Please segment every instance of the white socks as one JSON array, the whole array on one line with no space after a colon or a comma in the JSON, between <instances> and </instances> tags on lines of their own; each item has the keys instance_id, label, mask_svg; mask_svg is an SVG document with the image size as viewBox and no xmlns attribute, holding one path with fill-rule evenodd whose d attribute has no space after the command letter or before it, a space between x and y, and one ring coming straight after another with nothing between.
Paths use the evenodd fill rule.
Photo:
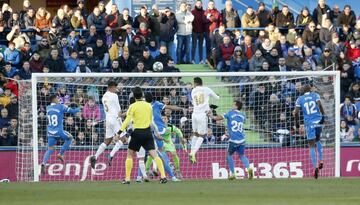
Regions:
<instances>
[{"instance_id":1,"label":"white socks","mask_svg":"<svg viewBox=\"0 0 360 205\"><path fill-rule=\"evenodd\" d=\"M198 137L194 135L191 139L191 154L194 154L195 147Z\"/></svg>"},{"instance_id":2,"label":"white socks","mask_svg":"<svg viewBox=\"0 0 360 205\"><path fill-rule=\"evenodd\" d=\"M104 153L105 148L106 150L107 145L104 143L102 143L99 147L95 155L96 160L99 156L100 156L103 151Z\"/></svg>"},{"instance_id":3,"label":"white socks","mask_svg":"<svg viewBox=\"0 0 360 205\"><path fill-rule=\"evenodd\" d=\"M146 168L145 164L144 159L140 159L139 162L139 167L143 177L146 178L147 178L146 169Z\"/></svg>"},{"instance_id":4,"label":"white socks","mask_svg":"<svg viewBox=\"0 0 360 205\"><path fill-rule=\"evenodd\" d=\"M110 153L110 157L113 157L118 150L120 149L123 144L124 143L120 140L118 140Z\"/></svg>"},{"instance_id":5,"label":"white socks","mask_svg":"<svg viewBox=\"0 0 360 205\"><path fill-rule=\"evenodd\" d=\"M197 152L200 148L203 142L204 138L200 137L198 137L195 144L194 149L192 152L192 154L196 154Z\"/></svg>"}]
</instances>

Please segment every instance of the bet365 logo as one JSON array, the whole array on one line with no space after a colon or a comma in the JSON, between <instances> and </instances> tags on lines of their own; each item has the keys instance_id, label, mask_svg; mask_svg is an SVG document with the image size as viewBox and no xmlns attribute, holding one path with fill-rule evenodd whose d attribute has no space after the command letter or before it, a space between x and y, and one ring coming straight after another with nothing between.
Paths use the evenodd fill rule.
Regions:
<instances>
[{"instance_id":1,"label":"bet365 logo","mask_svg":"<svg viewBox=\"0 0 360 205\"><path fill-rule=\"evenodd\" d=\"M253 167L254 173L254 178L302 178L304 175L302 168L301 170L302 164L302 162L289 162L291 163L283 162L278 162L280 163L276 163L273 167L271 164L267 163L258 163L256 167L254 164L251 164L250 167ZM212 163L212 171L213 179L227 179L229 175L229 171L225 168L221 168L218 163ZM244 178L245 174L245 170L239 167L235 167L235 176L238 178Z\"/></svg>"}]
</instances>

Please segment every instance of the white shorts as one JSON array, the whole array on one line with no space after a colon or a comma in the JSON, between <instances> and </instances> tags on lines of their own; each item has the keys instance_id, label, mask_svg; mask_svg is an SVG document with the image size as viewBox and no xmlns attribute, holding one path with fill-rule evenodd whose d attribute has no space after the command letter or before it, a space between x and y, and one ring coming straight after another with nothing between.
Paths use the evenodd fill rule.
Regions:
<instances>
[{"instance_id":1,"label":"white shorts","mask_svg":"<svg viewBox=\"0 0 360 205\"><path fill-rule=\"evenodd\" d=\"M106 139L113 138L115 135L119 130L122 124L122 122L121 118L107 118L106 121L106 126L105 137Z\"/></svg>"},{"instance_id":2,"label":"white shorts","mask_svg":"<svg viewBox=\"0 0 360 205\"><path fill-rule=\"evenodd\" d=\"M192 127L194 134L195 132L198 133L200 135L206 135L208 130L208 118L206 113L193 113L192 116Z\"/></svg>"}]
</instances>

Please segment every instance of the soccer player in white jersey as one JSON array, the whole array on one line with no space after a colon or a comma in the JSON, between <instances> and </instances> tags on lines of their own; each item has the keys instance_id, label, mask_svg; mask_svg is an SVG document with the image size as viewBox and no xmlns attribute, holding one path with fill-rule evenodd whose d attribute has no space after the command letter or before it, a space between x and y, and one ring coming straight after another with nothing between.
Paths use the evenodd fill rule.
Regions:
<instances>
[{"instance_id":1,"label":"soccer player in white jersey","mask_svg":"<svg viewBox=\"0 0 360 205\"><path fill-rule=\"evenodd\" d=\"M99 147L95 155L90 158L91 166L94 170L97 159L110 143L111 143L117 132L120 128L122 123L121 118L121 108L119 102L118 95L116 94L117 88L117 84L111 80L108 84L107 90L102 98L102 102L104 107L104 109L106 116L106 128L105 139L103 143ZM118 139L110 154L108 158L108 163L111 167L111 160L115 153L120 149L123 144L122 140Z\"/></svg>"},{"instance_id":2,"label":"soccer player in white jersey","mask_svg":"<svg viewBox=\"0 0 360 205\"><path fill-rule=\"evenodd\" d=\"M213 90L207 87L203 86L202 79L198 77L194 77L194 87L191 93L193 108L192 118L192 122L193 136L191 140L191 151L189 155L189 158L192 164L196 163L196 158L195 156L201 145L204 139L204 137L208 131L208 118L207 114L210 112L209 101L210 96L216 99L220 98Z\"/></svg>"}]
</instances>

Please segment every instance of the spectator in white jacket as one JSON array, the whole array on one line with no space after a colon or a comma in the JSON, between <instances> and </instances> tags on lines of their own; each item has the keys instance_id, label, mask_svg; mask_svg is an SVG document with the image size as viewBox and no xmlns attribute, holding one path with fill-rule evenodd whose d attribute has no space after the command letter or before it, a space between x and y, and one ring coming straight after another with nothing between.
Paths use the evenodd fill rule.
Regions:
<instances>
[{"instance_id":1,"label":"spectator in white jacket","mask_svg":"<svg viewBox=\"0 0 360 205\"><path fill-rule=\"evenodd\" d=\"M178 24L177 39L177 64L182 64L186 63L186 64L190 63L190 39L192 32L192 23L194 19L194 17L192 13L187 10L187 6L185 2L180 3L180 9L176 14L176 19ZM185 56L185 60L184 62L184 58Z\"/></svg>"}]
</instances>

